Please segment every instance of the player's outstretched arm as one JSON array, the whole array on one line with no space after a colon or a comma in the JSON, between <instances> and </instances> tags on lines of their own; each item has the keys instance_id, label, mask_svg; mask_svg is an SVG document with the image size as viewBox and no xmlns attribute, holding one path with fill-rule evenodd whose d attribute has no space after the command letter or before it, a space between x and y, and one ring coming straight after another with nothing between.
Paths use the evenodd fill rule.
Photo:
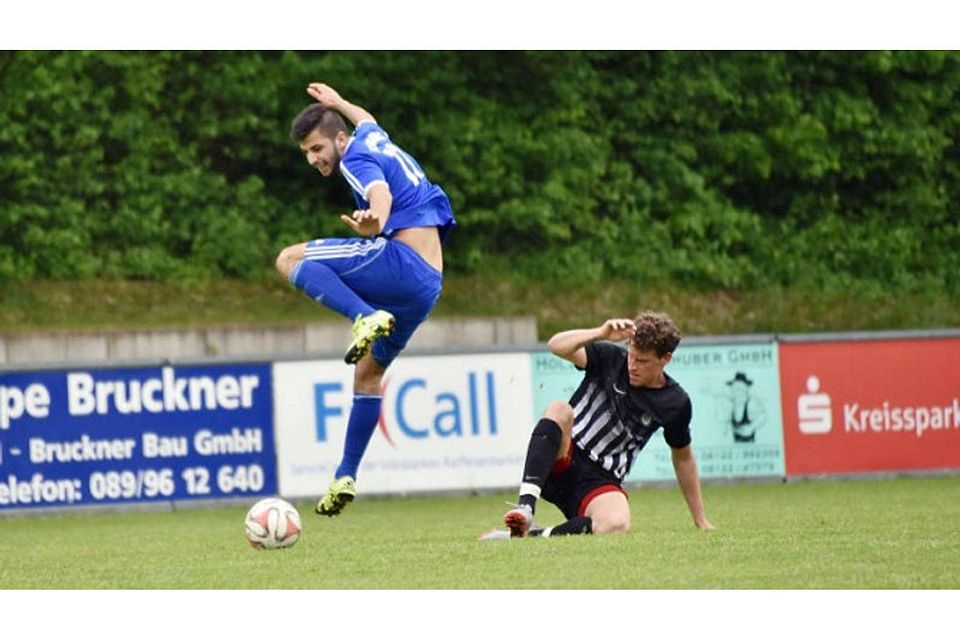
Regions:
<instances>
[{"instance_id":1,"label":"player's outstretched arm","mask_svg":"<svg viewBox=\"0 0 960 640\"><path fill-rule=\"evenodd\" d=\"M583 368L587 362L585 346L597 340L606 340L619 341L632 337L635 331L635 326L632 320L626 319L609 319L599 327L588 329L574 329L555 334L548 342L548 347L555 355L568 360L577 366Z\"/></svg>"},{"instance_id":2,"label":"player's outstretched arm","mask_svg":"<svg viewBox=\"0 0 960 640\"><path fill-rule=\"evenodd\" d=\"M710 522L705 513L700 484L698 470L691 446L687 446L677 449L671 448L672 460L678 482L695 524L700 530L714 530L715 526Z\"/></svg>"},{"instance_id":3,"label":"player's outstretched arm","mask_svg":"<svg viewBox=\"0 0 960 640\"><path fill-rule=\"evenodd\" d=\"M364 121L369 121L376 123L375 119L368 111L357 105L351 103L342 98L337 91L325 84L321 83L311 83L307 88L307 93L323 106L338 112L347 119L355 126Z\"/></svg>"}]
</instances>

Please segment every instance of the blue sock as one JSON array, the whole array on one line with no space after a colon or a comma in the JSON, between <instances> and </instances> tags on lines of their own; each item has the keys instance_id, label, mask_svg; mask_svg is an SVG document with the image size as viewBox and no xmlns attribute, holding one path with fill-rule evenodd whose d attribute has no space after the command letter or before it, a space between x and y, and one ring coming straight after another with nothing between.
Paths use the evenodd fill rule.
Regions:
<instances>
[{"instance_id":1,"label":"blue sock","mask_svg":"<svg viewBox=\"0 0 960 640\"><path fill-rule=\"evenodd\" d=\"M359 465L379 419L382 397L357 393L356 392L348 422L343 456L340 464L335 473L336 478L348 475L356 479Z\"/></svg>"},{"instance_id":2,"label":"blue sock","mask_svg":"<svg viewBox=\"0 0 960 640\"><path fill-rule=\"evenodd\" d=\"M327 266L315 261L301 260L294 268L291 273L289 279L292 284L306 293L310 298L347 317L351 322L355 320L357 315L369 315L376 310L362 300L359 296L346 286L337 273Z\"/></svg>"}]
</instances>

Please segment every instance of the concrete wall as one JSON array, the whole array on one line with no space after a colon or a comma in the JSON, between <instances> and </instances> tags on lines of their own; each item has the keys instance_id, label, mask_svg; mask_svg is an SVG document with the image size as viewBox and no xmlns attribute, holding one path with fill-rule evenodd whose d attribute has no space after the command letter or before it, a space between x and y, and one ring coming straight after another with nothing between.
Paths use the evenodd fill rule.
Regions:
<instances>
[{"instance_id":1,"label":"concrete wall","mask_svg":"<svg viewBox=\"0 0 960 640\"><path fill-rule=\"evenodd\" d=\"M86 332L35 332L0 334L0 367L10 369L66 363L94 364L103 362L178 361L216 357L266 359L289 357L342 355L351 340L350 324L345 321L274 327L217 327L194 329ZM432 319L420 327L409 343L406 353L426 352L438 349L451 350L527 347L537 342L536 323L532 316L517 317Z\"/></svg>"}]
</instances>

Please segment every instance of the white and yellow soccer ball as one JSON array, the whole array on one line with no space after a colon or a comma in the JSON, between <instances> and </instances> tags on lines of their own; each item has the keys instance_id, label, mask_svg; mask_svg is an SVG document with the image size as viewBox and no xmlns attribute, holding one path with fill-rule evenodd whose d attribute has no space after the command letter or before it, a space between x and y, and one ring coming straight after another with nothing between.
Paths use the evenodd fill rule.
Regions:
<instances>
[{"instance_id":1,"label":"white and yellow soccer ball","mask_svg":"<svg viewBox=\"0 0 960 640\"><path fill-rule=\"evenodd\" d=\"M248 511L245 518L245 535L251 546L257 549L278 549L292 547L301 537L302 526L300 515L296 508L285 500L278 498L267 498L256 503Z\"/></svg>"}]
</instances>

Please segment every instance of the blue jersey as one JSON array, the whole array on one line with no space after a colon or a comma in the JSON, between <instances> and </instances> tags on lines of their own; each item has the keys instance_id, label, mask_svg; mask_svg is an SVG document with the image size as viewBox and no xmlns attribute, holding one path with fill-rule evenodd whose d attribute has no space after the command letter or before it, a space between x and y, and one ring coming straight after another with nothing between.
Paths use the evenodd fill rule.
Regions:
<instances>
[{"instance_id":1,"label":"blue jersey","mask_svg":"<svg viewBox=\"0 0 960 640\"><path fill-rule=\"evenodd\" d=\"M456 223L448 197L440 187L430 182L416 160L390 141L388 134L374 122L364 121L358 125L343 154L340 164L340 171L351 187L359 209L369 209L368 197L370 187L382 182L387 185L393 198L390 215L382 233L389 237L398 230L411 227L436 226L442 240Z\"/></svg>"}]
</instances>

